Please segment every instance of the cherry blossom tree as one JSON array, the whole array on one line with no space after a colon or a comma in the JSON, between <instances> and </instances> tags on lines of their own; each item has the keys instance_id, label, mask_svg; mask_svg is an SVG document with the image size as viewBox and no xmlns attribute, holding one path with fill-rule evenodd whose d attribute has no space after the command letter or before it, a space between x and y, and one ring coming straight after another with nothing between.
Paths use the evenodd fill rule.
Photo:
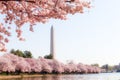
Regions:
<instances>
[{"instance_id":1,"label":"cherry blossom tree","mask_svg":"<svg viewBox=\"0 0 120 80\"><path fill-rule=\"evenodd\" d=\"M19 60L19 61L16 65L16 70L22 72L31 72L31 66L29 64L24 58L20 57Z\"/></svg>"},{"instance_id":2,"label":"cherry blossom tree","mask_svg":"<svg viewBox=\"0 0 120 80\"><path fill-rule=\"evenodd\" d=\"M47 59L41 58L40 57L38 61L40 62L42 66L41 65L42 71L40 72L45 73L52 73L52 69L53 70L49 64L48 63L49 60Z\"/></svg>"},{"instance_id":3,"label":"cherry blossom tree","mask_svg":"<svg viewBox=\"0 0 120 80\"><path fill-rule=\"evenodd\" d=\"M24 59L27 61L27 64L28 62L31 67L31 72L41 72L42 68L41 67L41 62L40 64L39 60L35 59L28 58Z\"/></svg>"},{"instance_id":4,"label":"cherry blossom tree","mask_svg":"<svg viewBox=\"0 0 120 80\"><path fill-rule=\"evenodd\" d=\"M79 73L87 73L88 72L86 66L84 64L80 63L77 65L77 66Z\"/></svg>"},{"instance_id":5,"label":"cherry blossom tree","mask_svg":"<svg viewBox=\"0 0 120 80\"><path fill-rule=\"evenodd\" d=\"M0 57L0 72L15 72L15 66L10 59L11 58L6 58L6 54L5 56Z\"/></svg>"},{"instance_id":6,"label":"cherry blossom tree","mask_svg":"<svg viewBox=\"0 0 120 80\"><path fill-rule=\"evenodd\" d=\"M55 73L59 74L64 73L70 74L68 73L97 73L101 72L101 69L99 67L87 65L81 63L77 64L73 63L64 64L56 60L48 59L40 58L36 59L30 58L26 58L20 57L16 55L12 54L5 54L2 56L0 56L0 73L5 72L15 72L15 73L19 72L24 73L24 72L31 73Z\"/></svg>"},{"instance_id":7,"label":"cherry blossom tree","mask_svg":"<svg viewBox=\"0 0 120 80\"><path fill-rule=\"evenodd\" d=\"M77 65L73 62L71 62L67 64L69 67L71 73L77 72Z\"/></svg>"},{"instance_id":8,"label":"cherry blossom tree","mask_svg":"<svg viewBox=\"0 0 120 80\"><path fill-rule=\"evenodd\" d=\"M52 69L52 72L55 73L63 73L64 71L64 67L62 65L62 63L61 63L56 60L48 60L48 63Z\"/></svg>"},{"instance_id":9,"label":"cherry blossom tree","mask_svg":"<svg viewBox=\"0 0 120 80\"><path fill-rule=\"evenodd\" d=\"M54 18L52 19L57 19L66 20L67 18L67 14L83 13L84 12L84 8L90 8L90 2L92 1L76 0L7 0L5 0L0 1L0 14L6 15L4 19L5 23L1 23L0 21L0 51L6 51L5 46L5 42L6 44L9 40L8 41L8 36L10 36L10 32L9 32L12 27L8 27L3 24L7 23L10 24L15 23L16 25L16 30L17 36L19 39L20 40L24 40L21 36L22 32L21 27L24 25L22 24L29 23L30 25L30 26L29 30L33 32L34 31L33 29L33 25L35 25L37 23L46 23L49 19Z\"/></svg>"}]
</instances>

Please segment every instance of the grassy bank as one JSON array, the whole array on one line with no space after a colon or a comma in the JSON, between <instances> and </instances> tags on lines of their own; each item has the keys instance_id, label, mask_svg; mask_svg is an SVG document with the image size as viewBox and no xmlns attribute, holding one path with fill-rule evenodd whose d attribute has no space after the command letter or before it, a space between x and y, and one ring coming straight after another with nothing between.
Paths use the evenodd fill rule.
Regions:
<instances>
[{"instance_id":1,"label":"grassy bank","mask_svg":"<svg viewBox=\"0 0 120 80\"><path fill-rule=\"evenodd\" d=\"M19 78L23 78L32 77L36 77L45 76L41 74L34 74L30 75L26 74L21 74L19 75L0 75L0 79L6 79Z\"/></svg>"}]
</instances>

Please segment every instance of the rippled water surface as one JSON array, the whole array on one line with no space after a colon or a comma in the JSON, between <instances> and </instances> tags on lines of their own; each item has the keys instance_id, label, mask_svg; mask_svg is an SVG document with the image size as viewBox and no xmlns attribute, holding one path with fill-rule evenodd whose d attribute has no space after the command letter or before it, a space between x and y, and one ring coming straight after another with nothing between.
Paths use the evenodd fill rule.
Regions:
<instances>
[{"instance_id":1,"label":"rippled water surface","mask_svg":"<svg viewBox=\"0 0 120 80\"><path fill-rule=\"evenodd\" d=\"M99 74L88 74L78 75L80 74L74 75L46 75L38 77L30 78L26 78L12 79L6 79L9 80L120 80L120 73L103 73ZM4 80L3 78L2 80Z\"/></svg>"}]
</instances>

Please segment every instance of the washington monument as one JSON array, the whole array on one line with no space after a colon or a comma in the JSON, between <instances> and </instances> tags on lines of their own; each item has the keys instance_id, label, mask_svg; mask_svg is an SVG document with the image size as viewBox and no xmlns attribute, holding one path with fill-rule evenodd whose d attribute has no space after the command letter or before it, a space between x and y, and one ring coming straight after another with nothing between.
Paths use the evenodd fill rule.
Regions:
<instances>
[{"instance_id":1,"label":"washington monument","mask_svg":"<svg viewBox=\"0 0 120 80\"><path fill-rule=\"evenodd\" d=\"M52 57L52 59L55 59L55 55L54 46L55 48L54 43L54 31L53 26L51 26L50 35L50 53Z\"/></svg>"}]
</instances>

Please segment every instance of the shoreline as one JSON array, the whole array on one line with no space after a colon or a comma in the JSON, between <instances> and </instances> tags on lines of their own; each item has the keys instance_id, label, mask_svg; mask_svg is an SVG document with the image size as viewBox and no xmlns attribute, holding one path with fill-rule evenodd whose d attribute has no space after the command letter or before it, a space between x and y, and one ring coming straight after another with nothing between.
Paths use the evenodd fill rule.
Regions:
<instances>
[{"instance_id":1,"label":"shoreline","mask_svg":"<svg viewBox=\"0 0 120 80\"><path fill-rule=\"evenodd\" d=\"M8 79L15 78L13 79L18 78L30 78L39 77L46 76L59 75L64 75L62 74L21 74L17 75L0 75L0 80L3 79ZM70 74L65 74L68 75ZM94 74L93 72L92 74ZM98 74L97 72L96 74ZM81 73L81 75L82 75L82 74Z\"/></svg>"},{"instance_id":2,"label":"shoreline","mask_svg":"<svg viewBox=\"0 0 120 80\"><path fill-rule=\"evenodd\" d=\"M37 77L45 76L42 74L36 74L28 75L25 74L21 75L0 75L0 79L5 79L18 78L27 78L30 77L28 78Z\"/></svg>"}]
</instances>

